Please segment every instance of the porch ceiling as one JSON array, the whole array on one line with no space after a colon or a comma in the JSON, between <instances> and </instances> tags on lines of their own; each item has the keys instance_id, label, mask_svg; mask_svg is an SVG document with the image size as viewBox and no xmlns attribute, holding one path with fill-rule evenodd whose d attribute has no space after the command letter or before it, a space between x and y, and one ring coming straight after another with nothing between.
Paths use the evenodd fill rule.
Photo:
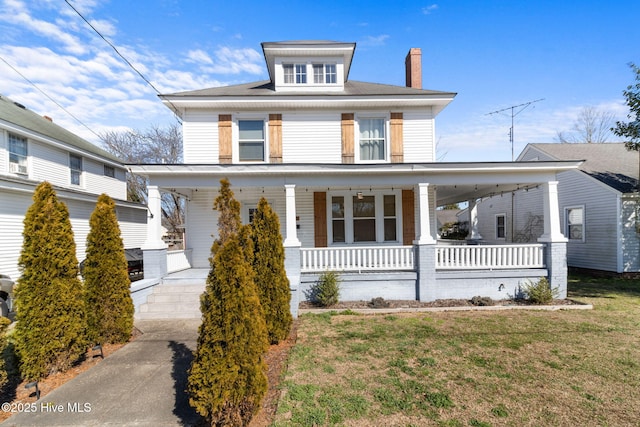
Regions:
<instances>
[{"instance_id":1,"label":"porch ceiling","mask_svg":"<svg viewBox=\"0 0 640 427\"><path fill-rule=\"evenodd\" d=\"M537 161L529 162L436 163L358 164L273 164L229 165L213 164L207 165L185 164L178 165L156 164L136 164L128 165L131 172L148 178L152 184L164 188L181 189L218 188L220 178L228 178L235 187L281 187L287 184L294 184L298 187L313 188L359 189L380 188L412 188L419 183L428 183L436 188L438 205L469 200L537 186L542 183L556 180L557 173L578 168L582 161Z\"/></svg>"}]
</instances>

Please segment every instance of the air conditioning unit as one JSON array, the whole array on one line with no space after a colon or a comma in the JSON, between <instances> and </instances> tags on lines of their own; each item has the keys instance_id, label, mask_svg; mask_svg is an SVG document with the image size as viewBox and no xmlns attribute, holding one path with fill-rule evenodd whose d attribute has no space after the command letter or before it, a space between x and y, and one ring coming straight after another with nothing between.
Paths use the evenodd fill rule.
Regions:
<instances>
[{"instance_id":1,"label":"air conditioning unit","mask_svg":"<svg viewBox=\"0 0 640 427\"><path fill-rule=\"evenodd\" d=\"M27 166L25 165L21 165L17 163L10 163L9 171L12 173L18 174L27 175Z\"/></svg>"}]
</instances>

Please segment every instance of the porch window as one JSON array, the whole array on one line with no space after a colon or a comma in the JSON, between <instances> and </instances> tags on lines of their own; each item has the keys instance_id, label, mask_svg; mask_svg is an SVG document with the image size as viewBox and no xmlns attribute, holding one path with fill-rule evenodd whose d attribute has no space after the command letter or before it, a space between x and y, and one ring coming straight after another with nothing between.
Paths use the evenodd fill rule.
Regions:
<instances>
[{"instance_id":1,"label":"porch window","mask_svg":"<svg viewBox=\"0 0 640 427\"><path fill-rule=\"evenodd\" d=\"M238 122L239 138L238 136L239 158L240 161L264 161L265 157L265 139L264 120L239 120Z\"/></svg>"},{"instance_id":2,"label":"porch window","mask_svg":"<svg viewBox=\"0 0 640 427\"><path fill-rule=\"evenodd\" d=\"M496 239L505 239L506 237L506 215L504 214L498 214L495 218L495 231Z\"/></svg>"},{"instance_id":3,"label":"porch window","mask_svg":"<svg viewBox=\"0 0 640 427\"><path fill-rule=\"evenodd\" d=\"M369 194L347 192L331 196L331 203L329 216L329 236L332 244L348 243L367 243L398 242L400 222L398 213L400 208L397 204L401 199L398 194L384 194L380 191Z\"/></svg>"},{"instance_id":4,"label":"porch window","mask_svg":"<svg viewBox=\"0 0 640 427\"><path fill-rule=\"evenodd\" d=\"M13 173L25 175L27 174L27 139L13 134L9 134L9 164L10 172Z\"/></svg>"},{"instance_id":5,"label":"porch window","mask_svg":"<svg viewBox=\"0 0 640 427\"><path fill-rule=\"evenodd\" d=\"M386 152L385 119L381 118L362 118L358 120L359 132L359 161L377 161L386 159Z\"/></svg>"},{"instance_id":6,"label":"porch window","mask_svg":"<svg viewBox=\"0 0 640 427\"><path fill-rule=\"evenodd\" d=\"M69 160L70 174L70 183L73 185L81 185L82 165L82 157L74 154L70 154Z\"/></svg>"},{"instance_id":7,"label":"porch window","mask_svg":"<svg viewBox=\"0 0 640 427\"><path fill-rule=\"evenodd\" d=\"M584 207L571 207L565 209L566 226L565 228L568 239L572 241L585 241L584 230Z\"/></svg>"}]
</instances>

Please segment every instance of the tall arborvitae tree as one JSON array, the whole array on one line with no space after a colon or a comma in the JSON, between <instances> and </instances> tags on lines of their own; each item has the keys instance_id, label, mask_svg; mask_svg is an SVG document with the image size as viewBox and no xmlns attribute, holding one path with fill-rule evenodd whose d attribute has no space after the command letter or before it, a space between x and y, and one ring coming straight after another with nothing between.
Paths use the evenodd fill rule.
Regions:
<instances>
[{"instance_id":1,"label":"tall arborvitae tree","mask_svg":"<svg viewBox=\"0 0 640 427\"><path fill-rule=\"evenodd\" d=\"M268 347L267 331L251 264L253 246L249 228L240 226L239 204L234 198L228 180L222 180L220 193L213 206L219 211L218 230L219 237L212 246L211 268L205 291L201 298L202 323L199 328L199 335L197 347L188 377L188 389L190 396L190 404L213 425L226 426L246 426L258 408L267 390L266 366L263 357Z\"/></svg>"},{"instance_id":2,"label":"tall arborvitae tree","mask_svg":"<svg viewBox=\"0 0 640 427\"><path fill-rule=\"evenodd\" d=\"M284 264L285 258L279 219L265 198L261 198L254 216L252 225L253 229L254 253L253 267L256 274L256 281L262 307L264 311L270 342L276 344L288 336L292 322L292 316L290 312L290 304L291 296L289 284Z\"/></svg>"},{"instance_id":3,"label":"tall arborvitae tree","mask_svg":"<svg viewBox=\"0 0 640 427\"><path fill-rule=\"evenodd\" d=\"M132 336L134 308L130 292L130 281L128 273L128 267L115 208L115 203L107 194L101 194L98 199L95 209L90 218L90 231L87 238L86 258L84 268L85 290L85 298L87 310L87 316L88 338L94 343L124 343Z\"/></svg>"},{"instance_id":4,"label":"tall arborvitae tree","mask_svg":"<svg viewBox=\"0 0 640 427\"><path fill-rule=\"evenodd\" d=\"M37 187L33 197L34 202L28 210L24 218L23 246L19 261L22 273L18 281L15 293L16 316L15 345L20 361L20 368L24 378L30 380L38 379L57 371L65 371L84 354L86 347L86 322L82 283L78 277L78 264L74 239L68 211L65 205L59 201L51 185L45 181Z\"/></svg>"}]
</instances>

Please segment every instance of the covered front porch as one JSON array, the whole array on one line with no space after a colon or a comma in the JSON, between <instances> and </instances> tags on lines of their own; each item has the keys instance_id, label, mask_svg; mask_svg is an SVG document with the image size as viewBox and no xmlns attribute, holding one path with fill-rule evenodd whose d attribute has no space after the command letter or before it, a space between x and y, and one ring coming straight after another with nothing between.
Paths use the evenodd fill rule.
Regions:
<instances>
[{"instance_id":1,"label":"covered front porch","mask_svg":"<svg viewBox=\"0 0 640 427\"><path fill-rule=\"evenodd\" d=\"M249 222L259 197L266 197L280 217L286 258L286 268L292 292L292 312L296 315L298 302L307 297L309 288L323 271L332 270L342 272L341 300L368 300L375 297L429 301L445 298L470 298L477 295L500 299L513 296L524 281L548 277L553 287L560 288L561 297L566 296L566 240L560 230L556 172L577 168L578 162L523 162L519 163L347 165L139 165L131 167L132 171L150 179L148 233L145 248L145 278L164 277L171 272L191 268L207 268L211 244L216 234L217 218L212 206L221 177L229 179L236 197L241 202L243 222ZM537 243L526 245L483 245L473 240L455 246L438 240L435 216L436 206L461 201L468 201L471 214L471 239L474 233L475 202L482 197L537 186L544 189L544 234ZM163 190L181 194L187 199L186 251L169 252L161 239L160 210L160 195Z\"/></svg>"}]
</instances>

